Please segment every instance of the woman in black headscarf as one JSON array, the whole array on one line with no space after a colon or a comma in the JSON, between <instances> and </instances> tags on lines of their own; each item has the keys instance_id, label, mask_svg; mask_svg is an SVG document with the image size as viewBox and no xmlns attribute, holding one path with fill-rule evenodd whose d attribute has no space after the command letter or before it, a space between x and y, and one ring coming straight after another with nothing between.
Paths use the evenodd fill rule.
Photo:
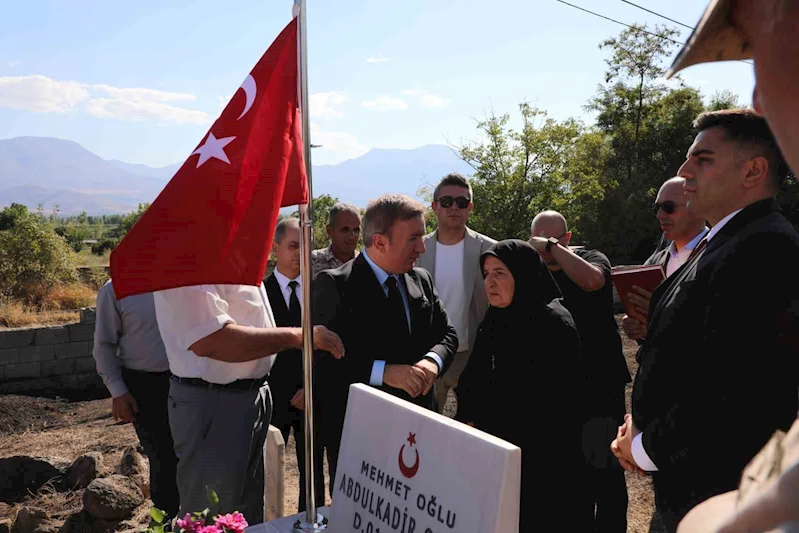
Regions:
<instances>
[{"instance_id":1,"label":"woman in black headscarf","mask_svg":"<svg viewBox=\"0 0 799 533\"><path fill-rule=\"evenodd\" d=\"M458 408L456 419L519 446L522 450L522 471L520 521L521 531L531 531L530 525L560 524L568 531L591 531L593 509L582 494L584 465L581 449L581 392L584 388L584 375L581 370L579 337L572 316L561 303L559 289L534 248L522 240L504 240L486 251L480 259L490 306L480 326L472 353L457 387Z\"/></svg>"}]
</instances>

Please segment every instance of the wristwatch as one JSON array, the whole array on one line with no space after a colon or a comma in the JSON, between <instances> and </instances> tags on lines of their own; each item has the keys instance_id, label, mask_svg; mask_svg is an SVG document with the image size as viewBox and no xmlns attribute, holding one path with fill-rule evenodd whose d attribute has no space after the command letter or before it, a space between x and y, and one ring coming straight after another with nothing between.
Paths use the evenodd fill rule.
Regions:
<instances>
[{"instance_id":1,"label":"wristwatch","mask_svg":"<svg viewBox=\"0 0 799 533\"><path fill-rule=\"evenodd\" d=\"M551 248L559 243L559 240L553 237L551 237L547 239L547 243L545 249L547 253L551 253Z\"/></svg>"}]
</instances>

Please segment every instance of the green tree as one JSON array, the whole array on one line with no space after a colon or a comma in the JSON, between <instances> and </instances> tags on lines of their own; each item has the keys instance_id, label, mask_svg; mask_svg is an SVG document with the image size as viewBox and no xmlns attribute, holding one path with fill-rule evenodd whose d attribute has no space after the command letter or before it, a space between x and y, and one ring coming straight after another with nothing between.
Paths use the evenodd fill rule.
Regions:
<instances>
[{"instance_id":1,"label":"green tree","mask_svg":"<svg viewBox=\"0 0 799 533\"><path fill-rule=\"evenodd\" d=\"M568 167L584 129L580 122L570 119L560 122L548 117L546 113L524 102L518 106L521 117L521 129L509 127L510 115L490 116L476 125L484 140L459 148L460 157L475 169L471 180L476 206L469 223L475 230L498 239L511 238L529 238L529 226L534 214L546 209L568 211L575 197L574 188L569 181ZM580 179L591 179L590 174L580 173ZM589 189L595 190L593 183Z\"/></svg>"},{"instance_id":2,"label":"green tree","mask_svg":"<svg viewBox=\"0 0 799 533\"><path fill-rule=\"evenodd\" d=\"M137 210L122 216L118 226L111 231L109 231L107 236L118 241L122 239L148 209L150 205L149 203L139 203L137 209Z\"/></svg>"},{"instance_id":3,"label":"green tree","mask_svg":"<svg viewBox=\"0 0 799 533\"><path fill-rule=\"evenodd\" d=\"M6 221L12 218L15 222L0 229L0 296L28 300L47 292L59 284L76 280L75 255L65 241L48 224L44 217L29 213L18 206L12 206L0 212L0 220Z\"/></svg>"},{"instance_id":4,"label":"green tree","mask_svg":"<svg viewBox=\"0 0 799 533\"><path fill-rule=\"evenodd\" d=\"M313 223L313 247L316 249L326 247L330 245L330 240L326 232L326 228L329 218L330 209L340 200L336 197L333 197L327 194L323 194L314 198L312 204L312 211L311 216ZM299 219L299 210L292 212L291 216Z\"/></svg>"}]
</instances>

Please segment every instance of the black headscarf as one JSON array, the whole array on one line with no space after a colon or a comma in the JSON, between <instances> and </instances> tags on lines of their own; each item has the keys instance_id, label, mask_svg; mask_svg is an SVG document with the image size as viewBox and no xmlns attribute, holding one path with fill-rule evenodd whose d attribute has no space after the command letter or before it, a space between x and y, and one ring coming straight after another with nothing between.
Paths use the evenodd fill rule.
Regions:
<instances>
[{"instance_id":1,"label":"black headscarf","mask_svg":"<svg viewBox=\"0 0 799 533\"><path fill-rule=\"evenodd\" d=\"M529 312L548 306L554 299L562 297L559 288L537 252L529 243L515 239L509 239L497 243L481 255L480 260L482 270L487 256L493 256L504 263L514 278L515 288L512 302L508 307L500 309L491 307L491 310L500 311L504 314L513 314L524 313L529 316Z\"/></svg>"}]
</instances>

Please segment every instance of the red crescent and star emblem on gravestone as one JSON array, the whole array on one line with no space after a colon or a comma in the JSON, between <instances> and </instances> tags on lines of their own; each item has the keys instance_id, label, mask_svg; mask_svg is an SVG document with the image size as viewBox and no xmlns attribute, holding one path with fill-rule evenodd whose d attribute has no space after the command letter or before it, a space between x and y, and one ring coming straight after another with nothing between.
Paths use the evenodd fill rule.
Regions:
<instances>
[{"instance_id":1,"label":"red crescent and star emblem on gravestone","mask_svg":"<svg viewBox=\"0 0 799 533\"><path fill-rule=\"evenodd\" d=\"M398 460L399 469L403 476L409 479L414 477L417 473L419 468L419 456L418 449L415 449L416 441L416 435L410 432L407 442L411 447L414 447L415 457L415 463L410 467L405 464L403 457L405 448L405 444L403 444L399 451Z\"/></svg>"}]
</instances>

